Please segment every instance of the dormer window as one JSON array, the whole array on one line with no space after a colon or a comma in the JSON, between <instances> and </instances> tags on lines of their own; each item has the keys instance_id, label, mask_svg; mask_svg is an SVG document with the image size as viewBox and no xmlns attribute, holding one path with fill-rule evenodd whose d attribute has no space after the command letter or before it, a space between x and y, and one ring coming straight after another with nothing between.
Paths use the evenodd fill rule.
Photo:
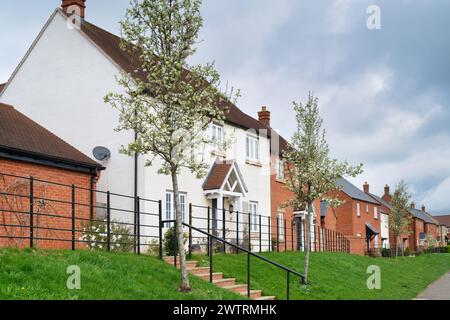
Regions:
<instances>
[{"instance_id":1,"label":"dormer window","mask_svg":"<svg viewBox=\"0 0 450 320\"><path fill-rule=\"evenodd\" d=\"M246 138L246 156L248 160L255 161L255 162L259 161L259 139L256 137L248 135Z\"/></svg>"}]
</instances>

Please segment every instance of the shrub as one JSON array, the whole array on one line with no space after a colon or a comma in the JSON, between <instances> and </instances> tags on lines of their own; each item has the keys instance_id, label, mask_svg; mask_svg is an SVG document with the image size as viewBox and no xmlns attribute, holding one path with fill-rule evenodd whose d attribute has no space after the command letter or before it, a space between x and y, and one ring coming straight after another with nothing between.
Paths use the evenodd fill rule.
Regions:
<instances>
[{"instance_id":1,"label":"shrub","mask_svg":"<svg viewBox=\"0 0 450 320\"><path fill-rule=\"evenodd\" d=\"M159 256L159 241L158 241L154 239L148 243L148 248L146 252L147 255L154 256Z\"/></svg>"},{"instance_id":2,"label":"shrub","mask_svg":"<svg viewBox=\"0 0 450 320\"><path fill-rule=\"evenodd\" d=\"M103 221L101 222L88 222L83 228L83 234L79 240L84 242L90 250L97 251L106 251L107 249L108 236L107 231L107 223ZM131 252L134 247L134 237L128 227L124 226L116 221L112 221L110 225L110 251L115 252Z\"/></svg>"},{"instance_id":3,"label":"shrub","mask_svg":"<svg viewBox=\"0 0 450 320\"><path fill-rule=\"evenodd\" d=\"M164 236L164 239L163 244L165 253L169 256L174 256L175 254L175 242L174 244L175 238L174 240L175 234L175 225L167 230ZM184 232L184 240L185 244L188 238L188 234Z\"/></svg>"}]
</instances>

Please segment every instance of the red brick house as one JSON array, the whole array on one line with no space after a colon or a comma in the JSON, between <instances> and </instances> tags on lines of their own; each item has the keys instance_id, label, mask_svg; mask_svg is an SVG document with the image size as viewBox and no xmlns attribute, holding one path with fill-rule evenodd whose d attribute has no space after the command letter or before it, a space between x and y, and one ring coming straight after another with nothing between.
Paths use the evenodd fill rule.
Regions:
<instances>
[{"instance_id":1,"label":"red brick house","mask_svg":"<svg viewBox=\"0 0 450 320\"><path fill-rule=\"evenodd\" d=\"M76 204L75 209L77 221L76 230L81 229L81 221L87 221L94 216L93 206L86 205L95 203L95 194L88 189L94 189L102 166L16 110L12 106L0 103L0 205L1 209L0 224L0 246L13 246L24 247L29 246L30 228L30 204L32 203L35 216L33 221L34 245L45 248L70 248L71 228L71 213L72 185L75 185ZM33 198L30 197L30 190L33 190Z\"/></svg>"},{"instance_id":2,"label":"red brick house","mask_svg":"<svg viewBox=\"0 0 450 320\"><path fill-rule=\"evenodd\" d=\"M448 243L450 236L450 215L443 215L441 216L434 216L434 217L441 225L441 232L440 236L441 244L444 245Z\"/></svg>"},{"instance_id":3,"label":"red brick house","mask_svg":"<svg viewBox=\"0 0 450 320\"><path fill-rule=\"evenodd\" d=\"M350 241L350 253L355 254L363 255L369 250L381 248L380 226L381 204L369 195L352 184L344 178L336 180L341 190L332 194L332 196L344 201L344 204L333 210L329 208L323 221L325 222L324 227L332 229L334 222L336 227L336 231L347 237Z\"/></svg>"}]
</instances>

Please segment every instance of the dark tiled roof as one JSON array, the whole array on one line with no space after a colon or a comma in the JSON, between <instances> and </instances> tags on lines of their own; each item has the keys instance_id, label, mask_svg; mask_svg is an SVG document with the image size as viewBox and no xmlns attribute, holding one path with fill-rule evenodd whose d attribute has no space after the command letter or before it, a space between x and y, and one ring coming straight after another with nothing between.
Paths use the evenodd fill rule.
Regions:
<instances>
[{"instance_id":1,"label":"dark tiled roof","mask_svg":"<svg viewBox=\"0 0 450 320\"><path fill-rule=\"evenodd\" d=\"M386 207L391 210L392 209L391 204L380 197L371 193L368 194L372 197L376 200L376 201L380 203Z\"/></svg>"},{"instance_id":2,"label":"dark tiled roof","mask_svg":"<svg viewBox=\"0 0 450 320\"><path fill-rule=\"evenodd\" d=\"M435 218L439 223L448 227L450 227L450 215L446 215L442 216L434 216L434 220Z\"/></svg>"},{"instance_id":3,"label":"dark tiled roof","mask_svg":"<svg viewBox=\"0 0 450 320\"><path fill-rule=\"evenodd\" d=\"M427 213L422 211L423 210L415 209L410 209L409 211L413 216L426 222L426 223L433 224L438 224L438 223L432 216Z\"/></svg>"},{"instance_id":4,"label":"dark tiled roof","mask_svg":"<svg viewBox=\"0 0 450 320\"><path fill-rule=\"evenodd\" d=\"M0 103L0 151L9 154L35 158L57 162L81 167L102 169L101 165L88 157L46 129L16 110L12 106Z\"/></svg>"},{"instance_id":5,"label":"dark tiled roof","mask_svg":"<svg viewBox=\"0 0 450 320\"><path fill-rule=\"evenodd\" d=\"M113 60L120 68L126 72L142 79L146 77L145 73L141 72L135 72L136 70L140 70L140 59L138 54L122 50L120 47L121 38L95 25L83 20L81 27L81 31ZM272 137L272 129L261 123L256 119L243 112L230 101L222 101L222 107L228 110L226 117L227 122L246 129L252 129L256 130L263 129L268 129L268 136ZM280 150L285 150L287 146L287 142L284 138L280 137Z\"/></svg>"},{"instance_id":6,"label":"dark tiled roof","mask_svg":"<svg viewBox=\"0 0 450 320\"><path fill-rule=\"evenodd\" d=\"M370 203L377 204L381 204L364 192L352 184L347 180L343 178L338 178L336 181L337 185L341 187L343 192L345 193L352 198L358 200L364 201Z\"/></svg>"},{"instance_id":7,"label":"dark tiled roof","mask_svg":"<svg viewBox=\"0 0 450 320\"><path fill-rule=\"evenodd\" d=\"M206 190L216 190L221 188L233 164L234 163L225 161L223 162L215 162L208 175L203 185L203 189Z\"/></svg>"}]
</instances>

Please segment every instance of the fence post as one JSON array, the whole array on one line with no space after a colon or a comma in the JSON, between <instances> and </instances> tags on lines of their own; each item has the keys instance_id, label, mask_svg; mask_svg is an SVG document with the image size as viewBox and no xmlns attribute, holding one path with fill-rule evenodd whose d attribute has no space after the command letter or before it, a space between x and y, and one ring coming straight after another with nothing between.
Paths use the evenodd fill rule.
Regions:
<instances>
[{"instance_id":1,"label":"fence post","mask_svg":"<svg viewBox=\"0 0 450 320\"><path fill-rule=\"evenodd\" d=\"M294 250L294 222L295 221L291 220L291 248L293 252Z\"/></svg>"},{"instance_id":2,"label":"fence post","mask_svg":"<svg viewBox=\"0 0 450 320\"><path fill-rule=\"evenodd\" d=\"M140 197L137 197L136 201L138 202L136 203L137 209L137 214L136 221L137 227L136 225L137 231L137 252L139 256L140 254L140 246L141 248L140 241L141 236L140 233Z\"/></svg>"},{"instance_id":3,"label":"fence post","mask_svg":"<svg viewBox=\"0 0 450 320\"><path fill-rule=\"evenodd\" d=\"M277 223L276 222L277 231L276 229L277 235L277 252L279 252L279 244L280 240L279 235L279 219L277 215L276 219Z\"/></svg>"},{"instance_id":4,"label":"fence post","mask_svg":"<svg viewBox=\"0 0 450 320\"><path fill-rule=\"evenodd\" d=\"M209 253L209 258L210 268L209 277L210 283L213 283L213 255L212 242L212 238L210 234L208 234L208 250L210 254Z\"/></svg>"},{"instance_id":5,"label":"fence post","mask_svg":"<svg viewBox=\"0 0 450 320\"><path fill-rule=\"evenodd\" d=\"M236 211L236 227L237 225L236 232L236 244L239 248L239 211ZM237 249L237 253L239 253L239 249Z\"/></svg>"},{"instance_id":6,"label":"fence post","mask_svg":"<svg viewBox=\"0 0 450 320\"><path fill-rule=\"evenodd\" d=\"M162 213L162 202L160 199L158 202L159 226L159 258L162 259L163 259L163 232Z\"/></svg>"},{"instance_id":7,"label":"fence post","mask_svg":"<svg viewBox=\"0 0 450 320\"><path fill-rule=\"evenodd\" d=\"M286 225L286 219L283 219L283 230L284 246L285 250L283 251L287 252L287 240Z\"/></svg>"},{"instance_id":8,"label":"fence post","mask_svg":"<svg viewBox=\"0 0 450 320\"><path fill-rule=\"evenodd\" d=\"M261 254L262 250L262 225L261 221L262 219L261 215L259 215L259 251Z\"/></svg>"},{"instance_id":9,"label":"fence post","mask_svg":"<svg viewBox=\"0 0 450 320\"><path fill-rule=\"evenodd\" d=\"M222 229L223 240L226 240L226 213L225 208L222 208L222 218L223 222ZM224 241L223 248L223 253L226 253L226 245Z\"/></svg>"},{"instance_id":10,"label":"fence post","mask_svg":"<svg viewBox=\"0 0 450 320\"><path fill-rule=\"evenodd\" d=\"M71 207L72 221L72 250L73 252L76 248L75 237L75 185L72 185L71 189L72 189L71 201L72 209Z\"/></svg>"},{"instance_id":11,"label":"fence post","mask_svg":"<svg viewBox=\"0 0 450 320\"><path fill-rule=\"evenodd\" d=\"M29 189L29 211L30 219L29 232L30 248L33 248L34 244L34 179L31 175L30 177L29 184L30 191Z\"/></svg>"},{"instance_id":12,"label":"fence post","mask_svg":"<svg viewBox=\"0 0 450 320\"><path fill-rule=\"evenodd\" d=\"M94 218L94 186L95 180L94 176L91 176L90 183L90 221L93 222Z\"/></svg>"},{"instance_id":13,"label":"fence post","mask_svg":"<svg viewBox=\"0 0 450 320\"><path fill-rule=\"evenodd\" d=\"M189 259L193 258L192 257L192 203L190 203L189 206Z\"/></svg>"},{"instance_id":14,"label":"fence post","mask_svg":"<svg viewBox=\"0 0 450 320\"><path fill-rule=\"evenodd\" d=\"M251 244L251 220L250 222L251 218L251 214L249 211L248 218L248 250L251 251L252 251Z\"/></svg>"},{"instance_id":15,"label":"fence post","mask_svg":"<svg viewBox=\"0 0 450 320\"><path fill-rule=\"evenodd\" d=\"M110 191L107 191L107 250L110 251L110 231L111 213L110 194Z\"/></svg>"},{"instance_id":16,"label":"fence post","mask_svg":"<svg viewBox=\"0 0 450 320\"><path fill-rule=\"evenodd\" d=\"M211 233L210 230L210 221L211 209L208 205L207 210L207 231L208 235ZM210 243L210 237L208 236L208 241L207 254L208 256L211 255L210 246L209 241Z\"/></svg>"}]
</instances>

